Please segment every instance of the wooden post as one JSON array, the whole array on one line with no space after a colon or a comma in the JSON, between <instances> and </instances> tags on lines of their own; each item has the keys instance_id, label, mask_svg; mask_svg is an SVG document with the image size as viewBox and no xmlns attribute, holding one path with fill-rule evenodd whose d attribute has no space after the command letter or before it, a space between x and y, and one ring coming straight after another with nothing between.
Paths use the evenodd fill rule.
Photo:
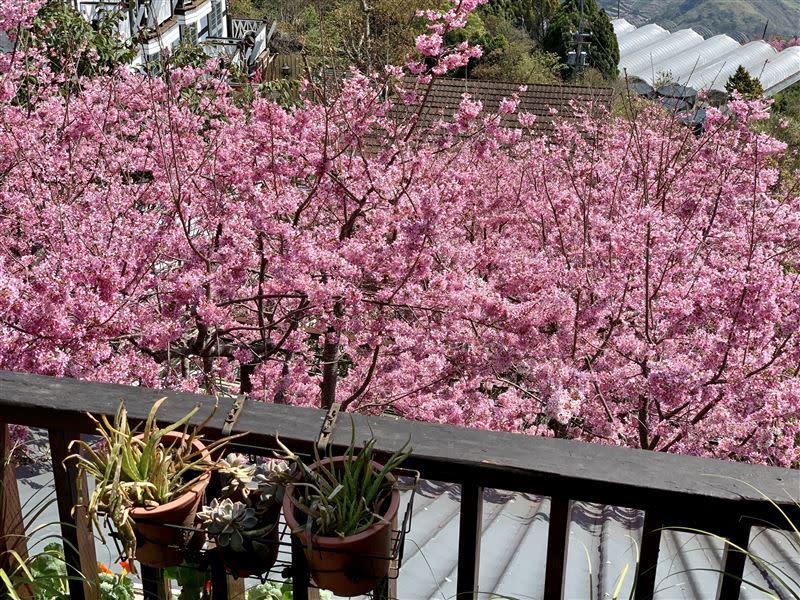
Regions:
<instances>
[{"instance_id":1,"label":"wooden post","mask_svg":"<svg viewBox=\"0 0 800 600\"><path fill-rule=\"evenodd\" d=\"M563 597L565 566L567 557L570 514L570 502L567 497L551 496L546 561L544 597L550 599L559 599Z\"/></svg>"},{"instance_id":2,"label":"wooden post","mask_svg":"<svg viewBox=\"0 0 800 600\"><path fill-rule=\"evenodd\" d=\"M461 483L461 496L458 555L457 594L458 600L472 600L478 598L478 592L481 539L482 535L483 487L467 483Z\"/></svg>"},{"instance_id":3,"label":"wooden post","mask_svg":"<svg viewBox=\"0 0 800 600\"><path fill-rule=\"evenodd\" d=\"M66 461L69 451L69 443L72 439L65 431L50 429L49 437L57 504L61 526L61 533L64 540L64 553L69 581L70 597L74 600L97 600L99 596L98 565L96 557L95 545L91 530L91 523L80 501L88 496L85 476L79 479L78 471L73 461Z\"/></svg>"},{"instance_id":4,"label":"wooden post","mask_svg":"<svg viewBox=\"0 0 800 600\"><path fill-rule=\"evenodd\" d=\"M28 556L26 533L24 527L24 520L19 496L15 470L11 460L12 449L10 446L7 423L0 423L0 455L3 461L2 484L0 488L0 567L7 572L14 572L18 565L13 553L17 554L21 560L26 560ZM18 594L22 597L32 596L33 592L28 585L17 588Z\"/></svg>"},{"instance_id":5,"label":"wooden post","mask_svg":"<svg viewBox=\"0 0 800 600\"><path fill-rule=\"evenodd\" d=\"M751 528L749 524L740 522L735 525L727 537L730 544L726 543L724 550L723 573L719 585L717 599L722 600L735 600L739 598L747 558L747 554L729 545L734 544L746 551L748 547Z\"/></svg>"},{"instance_id":6,"label":"wooden post","mask_svg":"<svg viewBox=\"0 0 800 600\"><path fill-rule=\"evenodd\" d=\"M165 576L164 571L161 569L141 565L140 569L143 589L143 596L144 600L170 600L171 596L171 592L169 582Z\"/></svg>"},{"instance_id":7,"label":"wooden post","mask_svg":"<svg viewBox=\"0 0 800 600\"><path fill-rule=\"evenodd\" d=\"M319 591L316 587L310 587L310 574L303 544L293 535L291 539L292 557L292 564L291 571L293 594L293 600L320 600Z\"/></svg>"},{"instance_id":8,"label":"wooden post","mask_svg":"<svg viewBox=\"0 0 800 600\"><path fill-rule=\"evenodd\" d=\"M228 592L228 598L232 600L237 599L244 599L246 596L244 578L236 578L230 575L226 575L226 579Z\"/></svg>"},{"instance_id":9,"label":"wooden post","mask_svg":"<svg viewBox=\"0 0 800 600\"><path fill-rule=\"evenodd\" d=\"M651 599L655 591L658 559L660 548L663 520L660 514L653 510L647 510L645 514L642 535L638 569L636 574L635 589L635 600L641 600Z\"/></svg>"},{"instance_id":10,"label":"wooden post","mask_svg":"<svg viewBox=\"0 0 800 600\"><path fill-rule=\"evenodd\" d=\"M244 599L246 595L245 587L243 578L236 578L228 574L219 560L214 560L211 565L212 583L212 600Z\"/></svg>"}]
</instances>

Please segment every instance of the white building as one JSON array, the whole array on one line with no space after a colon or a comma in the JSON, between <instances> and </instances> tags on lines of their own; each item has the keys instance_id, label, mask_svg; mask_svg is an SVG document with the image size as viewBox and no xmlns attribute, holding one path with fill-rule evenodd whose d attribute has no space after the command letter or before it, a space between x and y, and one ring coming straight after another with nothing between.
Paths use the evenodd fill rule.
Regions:
<instances>
[{"instance_id":1,"label":"white building","mask_svg":"<svg viewBox=\"0 0 800 600\"><path fill-rule=\"evenodd\" d=\"M131 65L135 67L151 61L158 61L166 49L173 53L182 43L201 44L211 56L225 54L232 58L237 57L249 66L253 66L260 54L266 50L268 23L264 21L231 18L228 14L226 0L136 0L126 1L94 0L69 0L73 6L90 22L102 17L104 13L117 12L121 15L120 32L124 40L132 40L139 48L139 53Z\"/></svg>"}]
</instances>

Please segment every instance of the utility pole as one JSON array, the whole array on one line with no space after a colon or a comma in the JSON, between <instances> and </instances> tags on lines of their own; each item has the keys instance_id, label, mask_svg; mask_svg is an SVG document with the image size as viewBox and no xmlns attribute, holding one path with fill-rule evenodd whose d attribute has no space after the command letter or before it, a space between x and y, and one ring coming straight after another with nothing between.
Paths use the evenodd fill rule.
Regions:
<instances>
[{"instance_id":1,"label":"utility pole","mask_svg":"<svg viewBox=\"0 0 800 600\"><path fill-rule=\"evenodd\" d=\"M585 54L582 50L583 42L583 36L584 32L583 30L584 22L583 24L584 8L584 0L579 0L579 18L577 38L577 54L576 73L579 77L581 73L581 69L585 64Z\"/></svg>"},{"instance_id":2,"label":"utility pole","mask_svg":"<svg viewBox=\"0 0 800 600\"><path fill-rule=\"evenodd\" d=\"M572 42L576 50L570 50L567 54L567 64L574 67L576 79L580 77L582 70L587 64L588 53L582 49L586 45L587 49L590 45L589 41L592 35L590 31L584 31L584 0L579 0L579 12L578 29L577 33L573 33L573 38Z\"/></svg>"}]
</instances>

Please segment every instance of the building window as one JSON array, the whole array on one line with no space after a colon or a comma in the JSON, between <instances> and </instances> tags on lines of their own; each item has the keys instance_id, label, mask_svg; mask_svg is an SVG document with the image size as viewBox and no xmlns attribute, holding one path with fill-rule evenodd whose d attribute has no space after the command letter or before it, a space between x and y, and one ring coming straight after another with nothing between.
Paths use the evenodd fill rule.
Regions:
<instances>
[{"instance_id":1,"label":"building window","mask_svg":"<svg viewBox=\"0 0 800 600\"><path fill-rule=\"evenodd\" d=\"M222 0L212 0L212 9L209 15L209 33L210 37L223 37L224 31L223 25L224 23L223 4Z\"/></svg>"},{"instance_id":2,"label":"building window","mask_svg":"<svg viewBox=\"0 0 800 600\"><path fill-rule=\"evenodd\" d=\"M199 31L197 35L197 39L201 41L207 39L209 36L209 16L203 16L199 22Z\"/></svg>"},{"instance_id":3,"label":"building window","mask_svg":"<svg viewBox=\"0 0 800 600\"><path fill-rule=\"evenodd\" d=\"M180 26L180 39L181 43L196 44L198 40L198 34L196 25L194 23Z\"/></svg>"}]
</instances>

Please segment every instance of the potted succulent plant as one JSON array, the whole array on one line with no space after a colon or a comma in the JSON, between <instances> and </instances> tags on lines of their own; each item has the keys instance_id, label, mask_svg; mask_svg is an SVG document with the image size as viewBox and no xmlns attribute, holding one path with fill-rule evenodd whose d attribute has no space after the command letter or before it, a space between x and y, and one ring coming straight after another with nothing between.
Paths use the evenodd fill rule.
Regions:
<instances>
[{"instance_id":1,"label":"potted succulent plant","mask_svg":"<svg viewBox=\"0 0 800 600\"><path fill-rule=\"evenodd\" d=\"M270 570L276 561L279 547L279 519L284 486L288 473L285 461L267 460L258 464L250 463L245 455L232 453L216 463L223 485L221 498L215 498L197 514L206 532L213 541L228 572L238 577L259 575Z\"/></svg>"},{"instance_id":2,"label":"potted succulent plant","mask_svg":"<svg viewBox=\"0 0 800 600\"><path fill-rule=\"evenodd\" d=\"M411 453L408 442L382 464L374 459L376 439L370 439L359 452L355 448L355 430L349 447L342 456L327 455L323 460L315 449L313 462L308 465L278 440L284 458L295 466L295 477L286 489L283 504L285 522L304 547L311 574L317 586L331 591L338 596L358 596L374 590L387 575L390 566L392 547L392 524L400 505L400 495L392 471L401 465Z\"/></svg>"},{"instance_id":3,"label":"potted succulent plant","mask_svg":"<svg viewBox=\"0 0 800 600\"><path fill-rule=\"evenodd\" d=\"M225 444L234 436L219 440L207 446L198 438L203 425L191 427L187 424L200 409L198 404L179 420L164 428L156 426L156 413L166 398L154 402L142 430L130 426L124 403L120 403L112 424L104 415L99 420L89 415L96 424L101 443L95 447L82 440L75 440L72 447L78 450L69 458L75 460L80 473L89 473L96 483L85 505L102 538L99 516L106 515L112 521L126 556L135 558L143 564L156 567L174 566L182 562L188 550L200 548L204 540L191 529L195 523L196 512L215 465L210 454Z\"/></svg>"}]
</instances>

